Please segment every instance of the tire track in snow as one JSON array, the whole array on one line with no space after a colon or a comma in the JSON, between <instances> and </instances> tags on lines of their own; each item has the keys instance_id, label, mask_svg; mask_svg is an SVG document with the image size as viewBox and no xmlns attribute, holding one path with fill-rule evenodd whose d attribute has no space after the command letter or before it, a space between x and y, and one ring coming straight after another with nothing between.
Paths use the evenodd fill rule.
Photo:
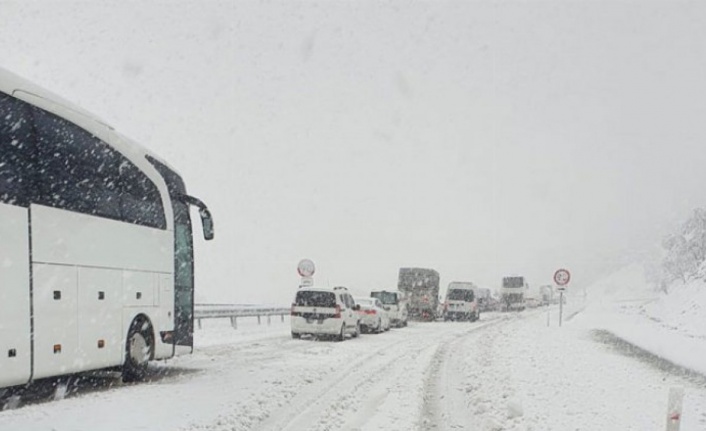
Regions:
<instances>
[{"instance_id":1,"label":"tire track in snow","mask_svg":"<svg viewBox=\"0 0 706 431\"><path fill-rule=\"evenodd\" d=\"M323 379L317 386L313 387L294 405L278 412L256 428L262 430L291 430L308 429L313 430L366 429L407 430L413 428L417 421L424 389L423 380L416 376L426 376L431 361L440 344L444 345L465 334L479 330L492 323L488 323L462 328L453 324L433 323L418 327L428 331L424 339L417 335L409 337L405 329L399 332L403 339L393 344L384 344L371 353L340 372L341 377L333 382ZM409 416L409 409L415 412L414 416ZM402 406L405 413L399 411Z\"/></svg>"},{"instance_id":2,"label":"tire track in snow","mask_svg":"<svg viewBox=\"0 0 706 431\"><path fill-rule=\"evenodd\" d=\"M306 429L327 429L327 424L331 421L321 417L328 413L328 418L332 417L331 411L342 408L340 397L346 397L348 401L352 401L351 392L345 393L337 397L336 392L351 387L357 388L364 385L370 379L368 374L360 370L369 369L372 363L377 367L388 368L398 358L395 357L380 361L379 358L382 351L393 349L410 342L408 339L403 339L389 345L384 345L345 367L337 370L334 380L322 379L308 387L303 392L297 394L297 400L285 408L277 411L255 428L262 430L297 430L301 423L308 423ZM311 424L311 416L317 418L317 423ZM341 429L340 424L334 424L333 429ZM377 336L385 336L381 334Z\"/></svg>"},{"instance_id":3,"label":"tire track in snow","mask_svg":"<svg viewBox=\"0 0 706 431\"><path fill-rule=\"evenodd\" d=\"M479 396L481 383L477 373L485 373L484 369L490 369L495 358L493 347L498 334L494 331L489 333L490 330L504 327L522 315L508 314L483 326L459 335L445 344L439 346L430 366L425 380L424 403L417 430L441 430L448 429L455 430L494 429L497 423L486 421L481 428L477 417L493 408L490 402ZM483 328L488 331L478 331Z\"/></svg>"}]
</instances>

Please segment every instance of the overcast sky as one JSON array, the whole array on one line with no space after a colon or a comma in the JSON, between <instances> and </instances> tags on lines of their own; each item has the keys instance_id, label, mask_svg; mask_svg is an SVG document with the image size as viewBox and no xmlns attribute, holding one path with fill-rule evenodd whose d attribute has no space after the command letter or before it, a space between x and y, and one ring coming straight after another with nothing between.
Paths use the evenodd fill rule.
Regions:
<instances>
[{"instance_id":1,"label":"overcast sky","mask_svg":"<svg viewBox=\"0 0 706 431\"><path fill-rule=\"evenodd\" d=\"M524 274L532 284L547 284L558 266L572 269L576 288L637 258L698 206L706 206L706 5L702 2L541 2L483 1L385 2L375 1L149 2L103 1L82 2L0 1L0 65L32 80L88 109L162 156L182 173L190 192L210 204L216 223L216 241L197 241L197 300L219 302L289 303L299 281L295 270L298 259L308 257L317 263L317 284L348 285L362 293L372 288L394 288L400 266L432 267L440 271L443 283L466 280L497 288L503 275Z\"/></svg>"}]
</instances>

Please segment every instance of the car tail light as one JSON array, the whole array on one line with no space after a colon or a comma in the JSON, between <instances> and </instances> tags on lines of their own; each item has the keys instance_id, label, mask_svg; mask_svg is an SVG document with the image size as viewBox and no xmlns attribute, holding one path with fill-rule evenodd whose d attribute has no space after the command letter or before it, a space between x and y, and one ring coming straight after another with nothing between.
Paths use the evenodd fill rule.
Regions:
<instances>
[{"instance_id":1,"label":"car tail light","mask_svg":"<svg viewBox=\"0 0 706 431\"><path fill-rule=\"evenodd\" d=\"M448 308L448 302L445 302L444 305L444 310L447 310Z\"/></svg>"},{"instance_id":2,"label":"car tail light","mask_svg":"<svg viewBox=\"0 0 706 431\"><path fill-rule=\"evenodd\" d=\"M376 310L365 310L365 314L371 315L375 315L376 314Z\"/></svg>"},{"instance_id":3,"label":"car tail light","mask_svg":"<svg viewBox=\"0 0 706 431\"><path fill-rule=\"evenodd\" d=\"M298 314L294 309L296 304L293 303L291 307L290 314L292 316L296 316Z\"/></svg>"},{"instance_id":4,"label":"car tail light","mask_svg":"<svg viewBox=\"0 0 706 431\"><path fill-rule=\"evenodd\" d=\"M341 309L340 305L336 305L335 309L335 313L333 317L336 318L341 318Z\"/></svg>"}]
</instances>

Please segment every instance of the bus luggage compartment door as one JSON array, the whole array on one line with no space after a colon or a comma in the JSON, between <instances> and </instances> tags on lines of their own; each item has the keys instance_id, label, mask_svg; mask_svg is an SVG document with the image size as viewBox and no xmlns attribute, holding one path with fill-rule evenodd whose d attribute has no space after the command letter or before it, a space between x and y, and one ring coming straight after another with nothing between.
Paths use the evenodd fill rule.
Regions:
<instances>
[{"instance_id":1,"label":"bus luggage compartment door","mask_svg":"<svg viewBox=\"0 0 706 431\"><path fill-rule=\"evenodd\" d=\"M0 203L0 239L0 309L0 388L27 383L31 373L30 281L28 208Z\"/></svg>"}]
</instances>

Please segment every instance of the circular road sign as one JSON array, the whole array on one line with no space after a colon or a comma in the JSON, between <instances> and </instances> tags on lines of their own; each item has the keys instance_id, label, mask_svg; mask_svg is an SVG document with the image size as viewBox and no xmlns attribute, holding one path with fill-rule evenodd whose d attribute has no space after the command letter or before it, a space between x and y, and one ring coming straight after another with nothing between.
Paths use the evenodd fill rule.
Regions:
<instances>
[{"instance_id":1,"label":"circular road sign","mask_svg":"<svg viewBox=\"0 0 706 431\"><path fill-rule=\"evenodd\" d=\"M309 259L302 259L298 265L297 270L300 276L305 277L312 277L315 272L315 267L314 262Z\"/></svg>"},{"instance_id":2,"label":"circular road sign","mask_svg":"<svg viewBox=\"0 0 706 431\"><path fill-rule=\"evenodd\" d=\"M559 286L566 286L569 282L571 277L569 271L565 269L560 269L556 271L554 275L554 279L555 283Z\"/></svg>"}]
</instances>

